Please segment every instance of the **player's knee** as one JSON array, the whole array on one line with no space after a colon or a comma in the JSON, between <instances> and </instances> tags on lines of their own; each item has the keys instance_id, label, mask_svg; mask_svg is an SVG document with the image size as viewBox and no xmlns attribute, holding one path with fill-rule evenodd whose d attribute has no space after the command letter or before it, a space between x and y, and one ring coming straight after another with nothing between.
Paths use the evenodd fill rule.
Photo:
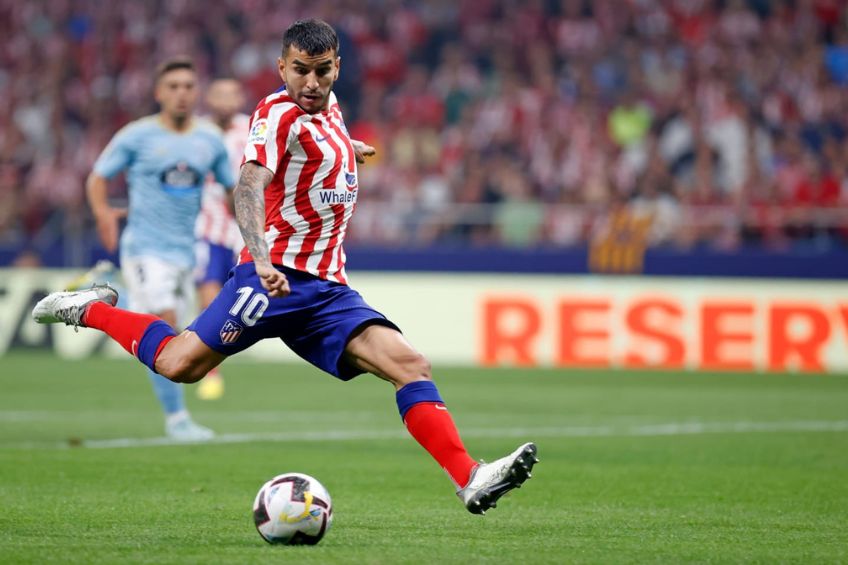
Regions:
<instances>
[{"instance_id":1,"label":"player's knee","mask_svg":"<svg viewBox=\"0 0 848 565\"><path fill-rule=\"evenodd\" d=\"M188 384L192 384L201 380L207 373L207 371L195 364L187 362L180 364L177 374L177 382Z\"/></svg>"},{"instance_id":2,"label":"player's knee","mask_svg":"<svg viewBox=\"0 0 848 565\"><path fill-rule=\"evenodd\" d=\"M157 361L157 372L169 379L175 382L189 384L194 383L202 379L206 373L198 364L187 358L179 358L175 359L166 360L160 365Z\"/></svg>"},{"instance_id":3,"label":"player's knee","mask_svg":"<svg viewBox=\"0 0 848 565\"><path fill-rule=\"evenodd\" d=\"M432 380L431 369L431 365L428 359L423 355L419 353L415 353L405 357L402 361L403 369L403 374L408 376L410 381L425 380Z\"/></svg>"},{"instance_id":4,"label":"player's knee","mask_svg":"<svg viewBox=\"0 0 848 565\"><path fill-rule=\"evenodd\" d=\"M427 380L432 380L432 366L430 362L427 358L420 354L416 360L417 368L417 374Z\"/></svg>"}]
</instances>

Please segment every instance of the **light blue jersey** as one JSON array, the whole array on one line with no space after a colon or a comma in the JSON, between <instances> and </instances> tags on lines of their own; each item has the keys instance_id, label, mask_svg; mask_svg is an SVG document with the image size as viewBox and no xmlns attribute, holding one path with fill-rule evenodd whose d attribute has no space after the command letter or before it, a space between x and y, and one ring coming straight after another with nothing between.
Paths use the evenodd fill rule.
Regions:
<instances>
[{"instance_id":1,"label":"light blue jersey","mask_svg":"<svg viewBox=\"0 0 848 565\"><path fill-rule=\"evenodd\" d=\"M120 241L121 257L155 256L177 265L191 268L194 264L195 222L201 206L201 194L207 174L211 171L219 183L226 187L232 187L235 181L220 129L210 121L195 117L191 129L183 133L166 128L155 114L132 122L119 131L104 150L94 165L94 173L109 179L126 169L129 199L128 221Z\"/></svg>"}]
</instances>

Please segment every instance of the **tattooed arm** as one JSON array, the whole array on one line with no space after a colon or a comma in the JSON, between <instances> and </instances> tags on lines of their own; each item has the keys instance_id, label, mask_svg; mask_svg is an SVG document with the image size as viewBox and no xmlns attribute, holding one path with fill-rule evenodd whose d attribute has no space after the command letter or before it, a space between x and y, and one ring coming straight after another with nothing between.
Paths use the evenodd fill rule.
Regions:
<instances>
[{"instance_id":1,"label":"tattooed arm","mask_svg":"<svg viewBox=\"0 0 848 565\"><path fill-rule=\"evenodd\" d=\"M247 162L242 166L239 179L234 192L234 200L235 216L245 243L252 257L262 285L267 290L270 297L285 297L291 292L285 275L273 267L270 261L269 250L264 237L265 221L265 208L264 191L274 177L271 171L255 162Z\"/></svg>"}]
</instances>

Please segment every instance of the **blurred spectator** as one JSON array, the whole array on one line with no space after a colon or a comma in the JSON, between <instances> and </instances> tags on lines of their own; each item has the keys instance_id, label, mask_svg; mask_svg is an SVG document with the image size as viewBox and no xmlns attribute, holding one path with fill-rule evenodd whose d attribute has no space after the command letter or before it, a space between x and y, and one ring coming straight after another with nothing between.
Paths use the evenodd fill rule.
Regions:
<instances>
[{"instance_id":1,"label":"blurred spectator","mask_svg":"<svg viewBox=\"0 0 848 565\"><path fill-rule=\"evenodd\" d=\"M642 142L650 127L652 118L651 112L647 105L636 98L635 93L627 91L622 98L622 102L613 108L609 115L608 124L610 136L620 147L625 147Z\"/></svg>"},{"instance_id":2,"label":"blurred spectator","mask_svg":"<svg viewBox=\"0 0 848 565\"><path fill-rule=\"evenodd\" d=\"M835 42L825 48L825 64L833 81L842 86L848 86L848 30L842 28L838 32Z\"/></svg>"},{"instance_id":3,"label":"blurred spectator","mask_svg":"<svg viewBox=\"0 0 848 565\"><path fill-rule=\"evenodd\" d=\"M42 266L42 262L40 257L37 252L31 249L25 249L12 261L12 266L18 268L37 268Z\"/></svg>"},{"instance_id":4,"label":"blurred spectator","mask_svg":"<svg viewBox=\"0 0 848 565\"><path fill-rule=\"evenodd\" d=\"M342 71L337 90L352 135L378 147L378 157L360 168L360 215L351 227L351 241L402 244L446 242L467 244L584 245L612 204L628 212L620 217L651 219L652 228L637 232L652 245L786 245L812 237L845 244L848 227L840 211L848 207L848 12L844 0L431 0L427 2L318 0L307 5L291 0L168 1L0 0L0 94L6 102L0 110L0 241L18 245L55 226L85 225L84 177L103 142L128 121L155 110L148 103L154 64L174 52L192 55L206 78L235 75L250 93L249 105L280 85L276 67L281 31L297 17L324 17L336 26L340 36Z\"/></svg>"},{"instance_id":5,"label":"blurred spectator","mask_svg":"<svg viewBox=\"0 0 848 565\"><path fill-rule=\"evenodd\" d=\"M527 178L510 162L503 165L495 180L500 194L502 198L496 208L493 220L499 243L512 247L528 247L539 241L542 233L544 218L544 208L541 202L532 197L532 191Z\"/></svg>"},{"instance_id":6,"label":"blurred spectator","mask_svg":"<svg viewBox=\"0 0 848 565\"><path fill-rule=\"evenodd\" d=\"M7 240L11 243L21 238L20 227L20 221L22 197L21 190L21 173L14 163L8 162L0 162L0 240Z\"/></svg>"}]
</instances>

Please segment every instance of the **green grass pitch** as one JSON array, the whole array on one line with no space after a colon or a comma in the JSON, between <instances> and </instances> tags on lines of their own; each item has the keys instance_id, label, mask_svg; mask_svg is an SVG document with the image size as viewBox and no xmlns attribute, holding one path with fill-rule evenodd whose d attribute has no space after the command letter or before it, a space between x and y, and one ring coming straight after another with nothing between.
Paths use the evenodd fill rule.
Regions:
<instances>
[{"instance_id":1,"label":"green grass pitch","mask_svg":"<svg viewBox=\"0 0 848 565\"><path fill-rule=\"evenodd\" d=\"M465 512L444 473L402 429L389 386L368 375L343 384L303 364L252 364L229 360L223 367L228 391L220 401L200 402L187 390L194 417L224 435L223 442L201 445L158 445L148 440L162 435L162 421L141 365L102 358L70 363L43 353L15 352L0 359L0 562L7 563L501 563L848 563L848 377L816 376L531 370L437 369L436 379L474 458L494 459L526 440L537 441L541 460L529 481L482 518ZM289 471L307 472L323 482L333 497L336 521L324 540L316 547L269 546L254 532L251 504L258 487L273 475Z\"/></svg>"}]
</instances>

